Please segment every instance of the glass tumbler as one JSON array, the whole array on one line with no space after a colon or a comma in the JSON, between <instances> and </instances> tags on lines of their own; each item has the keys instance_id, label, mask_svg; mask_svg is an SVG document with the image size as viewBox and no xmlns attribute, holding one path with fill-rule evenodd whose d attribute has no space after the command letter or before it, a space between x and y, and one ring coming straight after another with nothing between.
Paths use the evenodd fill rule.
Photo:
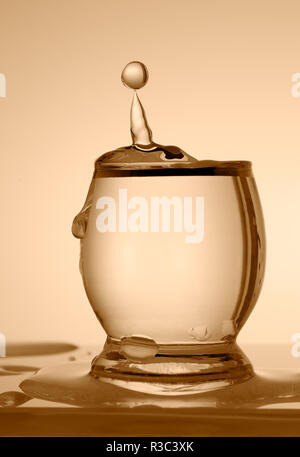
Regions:
<instances>
[{"instance_id":1,"label":"glass tumbler","mask_svg":"<svg viewBox=\"0 0 300 457\"><path fill-rule=\"evenodd\" d=\"M157 394L183 394L218 388L248 379L253 373L251 364L236 343L236 337L256 304L261 289L265 266L265 235L262 211L250 161L227 161L161 162L151 160L153 153L130 146L101 156L95 163L95 171L84 207L73 221L73 234L81 240L80 269L88 299L99 321L108 335L102 353L92 361L91 375L126 387Z\"/></svg>"}]
</instances>

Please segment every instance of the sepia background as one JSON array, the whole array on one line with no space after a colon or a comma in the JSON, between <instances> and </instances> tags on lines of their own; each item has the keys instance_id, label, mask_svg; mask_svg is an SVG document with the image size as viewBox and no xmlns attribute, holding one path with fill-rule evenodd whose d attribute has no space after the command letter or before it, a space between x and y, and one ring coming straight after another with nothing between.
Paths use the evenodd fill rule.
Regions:
<instances>
[{"instance_id":1,"label":"sepia background","mask_svg":"<svg viewBox=\"0 0 300 457\"><path fill-rule=\"evenodd\" d=\"M103 342L104 335L87 300L78 269L79 243L71 234L71 222L84 201L92 175L94 160L102 153L130 143L129 114L132 93L121 84L120 73L129 60L142 60L150 71L149 83L140 93L156 142L175 144L199 159L231 160L243 159L252 161L264 211L267 237L267 266L264 287L256 307L239 337L240 343L291 343L291 335L300 331L300 283L299 274L300 252L300 150L300 99L292 95L292 75L300 71L300 33L299 26L300 4L299 0L135 0L0 0L0 72L6 76L6 98L0 98L1 208L1 285L0 330L10 341L63 340L81 344Z\"/></svg>"}]
</instances>

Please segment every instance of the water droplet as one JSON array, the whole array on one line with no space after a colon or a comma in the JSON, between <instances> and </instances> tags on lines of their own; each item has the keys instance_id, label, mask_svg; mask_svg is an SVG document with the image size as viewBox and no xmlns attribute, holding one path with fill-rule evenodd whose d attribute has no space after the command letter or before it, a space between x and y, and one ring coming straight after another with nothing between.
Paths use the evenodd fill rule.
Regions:
<instances>
[{"instance_id":1,"label":"water droplet","mask_svg":"<svg viewBox=\"0 0 300 457\"><path fill-rule=\"evenodd\" d=\"M25 403L26 402L32 399L28 396L21 392L9 391L0 394L0 406L5 407L15 407Z\"/></svg>"},{"instance_id":2,"label":"water droplet","mask_svg":"<svg viewBox=\"0 0 300 457\"><path fill-rule=\"evenodd\" d=\"M147 68L144 64L138 61L132 61L126 65L121 75L121 79L124 85L128 87L136 90L142 88L147 83L149 75Z\"/></svg>"},{"instance_id":3,"label":"water droplet","mask_svg":"<svg viewBox=\"0 0 300 457\"><path fill-rule=\"evenodd\" d=\"M206 325L204 324L200 324L202 325L199 325L190 329L189 329L188 333L196 339L200 341L207 340L210 335L210 334Z\"/></svg>"},{"instance_id":4,"label":"water droplet","mask_svg":"<svg viewBox=\"0 0 300 457\"><path fill-rule=\"evenodd\" d=\"M121 340L121 344L120 353L130 360L136 362L143 362L149 358L155 357L158 351L158 344L152 339L147 337L139 336L132 336L130 337L123 337Z\"/></svg>"}]
</instances>

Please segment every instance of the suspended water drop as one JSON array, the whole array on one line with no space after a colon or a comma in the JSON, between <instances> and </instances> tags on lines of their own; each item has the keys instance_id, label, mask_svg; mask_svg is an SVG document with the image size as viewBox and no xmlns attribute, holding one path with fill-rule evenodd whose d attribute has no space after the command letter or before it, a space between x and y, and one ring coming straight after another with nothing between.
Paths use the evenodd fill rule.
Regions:
<instances>
[{"instance_id":1,"label":"suspended water drop","mask_svg":"<svg viewBox=\"0 0 300 457\"><path fill-rule=\"evenodd\" d=\"M121 75L121 79L124 85L128 87L136 90L142 88L147 83L149 76L147 68L144 64L138 61L132 61L126 65Z\"/></svg>"}]
</instances>

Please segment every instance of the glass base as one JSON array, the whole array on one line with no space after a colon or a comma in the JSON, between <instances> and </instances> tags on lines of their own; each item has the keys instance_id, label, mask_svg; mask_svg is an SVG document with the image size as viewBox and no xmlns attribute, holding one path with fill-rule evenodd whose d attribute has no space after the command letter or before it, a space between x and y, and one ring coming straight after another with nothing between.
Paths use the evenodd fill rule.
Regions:
<instances>
[{"instance_id":1,"label":"glass base","mask_svg":"<svg viewBox=\"0 0 300 457\"><path fill-rule=\"evenodd\" d=\"M92 361L91 373L93 377L125 388L147 393L162 395L192 394L221 388L248 380L254 373L251 363L235 342L226 343L157 345L153 340L147 341L141 337L118 340L108 337L102 352Z\"/></svg>"}]
</instances>

